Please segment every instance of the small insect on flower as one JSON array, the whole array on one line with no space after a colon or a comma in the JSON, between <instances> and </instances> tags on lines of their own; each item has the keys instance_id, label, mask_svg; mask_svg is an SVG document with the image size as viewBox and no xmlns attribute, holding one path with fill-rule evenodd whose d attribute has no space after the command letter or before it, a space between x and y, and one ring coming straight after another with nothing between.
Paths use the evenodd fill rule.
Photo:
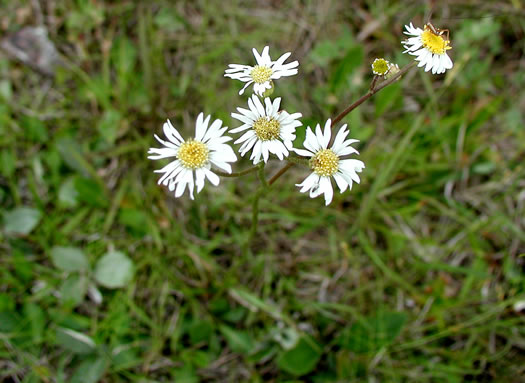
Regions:
<instances>
[{"instance_id":1,"label":"small insect on flower","mask_svg":"<svg viewBox=\"0 0 525 383\"><path fill-rule=\"evenodd\" d=\"M303 124L297 119L303 116L301 113L290 114L285 111L279 111L281 98L276 98L273 102L268 97L264 99L266 109L256 95L252 95L248 100L249 109L237 108L238 113L232 113L231 116L244 124L239 127L231 130L229 133L235 133L246 131L240 138L235 141L235 144L242 143L239 151L242 157L253 147L251 158L256 165L263 158L264 162L268 162L270 152L274 154L281 160L289 155L289 150L292 150L293 142L296 128Z\"/></svg>"},{"instance_id":2,"label":"small insect on flower","mask_svg":"<svg viewBox=\"0 0 525 383\"><path fill-rule=\"evenodd\" d=\"M220 180L218 176L210 170L211 164L231 174L232 170L230 163L235 162L237 158L233 150L226 142L231 141L232 137L222 136L229 127L222 127L222 121L217 119L208 127L211 116L204 117L202 112L197 117L196 124L195 137L185 141L180 134L173 126L169 120L163 125L164 134L168 141L164 141L156 135L153 136L165 147L161 148L150 148L148 152L148 158L155 160L167 158L176 158L163 168L154 172L163 174L157 183L167 186L170 191L175 191L175 197L180 197L184 192L187 185L191 200L194 199L193 193L195 184L197 188L197 194L201 191L207 178L213 185L217 186Z\"/></svg>"},{"instance_id":3,"label":"small insect on flower","mask_svg":"<svg viewBox=\"0 0 525 383\"><path fill-rule=\"evenodd\" d=\"M294 61L290 63L284 64L285 60L291 55L291 52L284 53L277 61L272 61L269 55L269 47L265 46L260 56L258 52L254 47L252 51L258 64L254 66L235 64L229 64L229 68L225 72L225 77L239 80L246 83L239 93L241 96L250 84L254 83L254 92L261 97L265 92L273 87L273 80L286 76L291 76L298 73L298 61Z\"/></svg>"},{"instance_id":4,"label":"small insect on flower","mask_svg":"<svg viewBox=\"0 0 525 383\"><path fill-rule=\"evenodd\" d=\"M402 53L408 53L415 56L415 60L419 62L418 67L424 67L425 72L432 70L432 74L440 74L453 67L453 63L446 51L451 49L448 30L437 29L430 23L425 24L424 29L415 28L411 22L410 25L405 25L406 30L404 33L412 37L401 42L406 50Z\"/></svg>"},{"instance_id":5,"label":"small insect on flower","mask_svg":"<svg viewBox=\"0 0 525 383\"><path fill-rule=\"evenodd\" d=\"M333 177L342 194L347 188L351 190L353 182L359 183L360 179L357 173L362 171L366 166L362 161L354 159L341 159L341 157L352 154L358 154L357 150L350 146L350 145L359 141L354 139L345 140L349 133L346 124L341 127L336 136L332 146L328 148L331 136L331 120L329 119L325 125L323 133L318 123L315 129L315 135L310 127L307 128L305 141L303 145L307 149L294 149L295 152L301 156L310 157L309 165L313 172L300 184L296 184L300 189L301 194L307 191L312 199L324 193L325 203L327 206L333 200L333 190L331 179Z\"/></svg>"}]
</instances>

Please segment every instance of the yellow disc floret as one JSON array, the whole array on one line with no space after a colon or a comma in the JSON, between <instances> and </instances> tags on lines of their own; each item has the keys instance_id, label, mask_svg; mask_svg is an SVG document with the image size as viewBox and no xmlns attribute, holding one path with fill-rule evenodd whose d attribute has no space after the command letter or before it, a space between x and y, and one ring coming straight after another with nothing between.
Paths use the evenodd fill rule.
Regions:
<instances>
[{"instance_id":1,"label":"yellow disc floret","mask_svg":"<svg viewBox=\"0 0 525 383\"><path fill-rule=\"evenodd\" d=\"M280 122L272 118L260 117L254 122L253 127L256 135L259 140L264 141L273 140L279 138L280 134Z\"/></svg>"},{"instance_id":2,"label":"yellow disc floret","mask_svg":"<svg viewBox=\"0 0 525 383\"><path fill-rule=\"evenodd\" d=\"M390 67L390 63L386 60L382 58L376 58L372 64L372 69L374 74L377 75L382 76L386 74L389 71Z\"/></svg>"},{"instance_id":3,"label":"yellow disc floret","mask_svg":"<svg viewBox=\"0 0 525 383\"><path fill-rule=\"evenodd\" d=\"M209 150L207 146L203 143L199 141L194 140L190 140L181 144L177 154L178 159L182 162L183 166L190 169L196 169L201 167L208 161L209 155Z\"/></svg>"},{"instance_id":4,"label":"yellow disc floret","mask_svg":"<svg viewBox=\"0 0 525 383\"><path fill-rule=\"evenodd\" d=\"M255 83L260 84L262 84L269 80L273 72L272 69L266 66L261 66L257 65L251 70L250 74Z\"/></svg>"},{"instance_id":5,"label":"yellow disc floret","mask_svg":"<svg viewBox=\"0 0 525 383\"><path fill-rule=\"evenodd\" d=\"M421 40L424 47L428 49L431 53L440 55L445 54L446 50L451 49L450 41L444 39L440 34L436 34L428 25L425 25L424 30L421 35Z\"/></svg>"},{"instance_id":6,"label":"yellow disc floret","mask_svg":"<svg viewBox=\"0 0 525 383\"><path fill-rule=\"evenodd\" d=\"M329 177L336 173L338 169L339 159L337 155L330 149L322 149L313 156L310 161L310 166L316 174L320 176Z\"/></svg>"}]
</instances>

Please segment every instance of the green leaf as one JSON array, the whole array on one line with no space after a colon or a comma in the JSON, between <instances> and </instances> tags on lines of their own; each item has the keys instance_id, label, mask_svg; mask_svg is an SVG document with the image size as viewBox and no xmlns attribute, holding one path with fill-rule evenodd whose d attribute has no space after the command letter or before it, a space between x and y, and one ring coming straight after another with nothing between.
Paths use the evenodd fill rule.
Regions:
<instances>
[{"instance_id":1,"label":"green leaf","mask_svg":"<svg viewBox=\"0 0 525 383\"><path fill-rule=\"evenodd\" d=\"M4 214L4 228L6 235L27 235L36 227L40 220L42 215L40 211L36 209L25 207L19 207Z\"/></svg>"},{"instance_id":2,"label":"green leaf","mask_svg":"<svg viewBox=\"0 0 525 383\"><path fill-rule=\"evenodd\" d=\"M190 340L192 344L196 344L200 342L209 340L209 339L213 332L213 323L208 320L194 320L191 324L188 329L188 333Z\"/></svg>"},{"instance_id":3,"label":"green leaf","mask_svg":"<svg viewBox=\"0 0 525 383\"><path fill-rule=\"evenodd\" d=\"M132 279L134 272L134 265L132 260L124 254L117 251L109 252L99 259L95 268L95 278L100 285L109 288L119 288L124 286Z\"/></svg>"},{"instance_id":4,"label":"green leaf","mask_svg":"<svg viewBox=\"0 0 525 383\"><path fill-rule=\"evenodd\" d=\"M188 364L180 368L178 368L174 370L174 382L181 383L197 383L199 382L199 378L195 372L195 371L194 367Z\"/></svg>"},{"instance_id":5,"label":"green leaf","mask_svg":"<svg viewBox=\"0 0 525 383\"><path fill-rule=\"evenodd\" d=\"M74 183L76 192L78 193L78 200L83 202L91 206L96 207L104 208L108 205L108 201L105 194L104 190L101 185L97 182L91 179L80 177L75 177Z\"/></svg>"},{"instance_id":6,"label":"green leaf","mask_svg":"<svg viewBox=\"0 0 525 383\"><path fill-rule=\"evenodd\" d=\"M72 169L76 171L85 177L90 177L96 172L86 159L84 157L83 152L77 142L72 139L68 137L61 137L56 143L57 149L65 163Z\"/></svg>"},{"instance_id":7,"label":"green leaf","mask_svg":"<svg viewBox=\"0 0 525 383\"><path fill-rule=\"evenodd\" d=\"M366 318L363 321L357 322L343 332L340 343L342 347L358 353L362 353L373 352L392 343L395 338L399 335L406 321L407 317L405 313L397 312L380 311L374 315Z\"/></svg>"},{"instance_id":8,"label":"green leaf","mask_svg":"<svg viewBox=\"0 0 525 383\"><path fill-rule=\"evenodd\" d=\"M98 129L103 139L108 143L113 145L117 137L117 134L120 127L120 123L122 118L121 114L117 110L110 109L105 111L105 112L98 124Z\"/></svg>"},{"instance_id":9,"label":"green leaf","mask_svg":"<svg viewBox=\"0 0 525 383\"><path fill-rule=\"evenodd\" d=\"M24 116L21 120L21 124L25 132L25 135L28 139L39 142L46 142L48 138L48 132L47 128L42 120L36 117Z\"/></svg>"},{"instance_id":10,"label":"green leaf","mask_svg":"<svg viewBox=\"0 0 525 383\"><path fill-rule=\"evenodd\" d=\"M251 352L254 348L254 343L253 339L250 334L245 331L236 330L222 324L219 328L222 334L226 340L231 350L238 353L247 353Z\"/></svg>"},{"instance_id":11,"label":"green leaf","mask_svg":"<svg viewBox=\"0 0 525 383\"><path fill-rule=\"evenodd\" d=\"M148 233L148 218L145 212L141 210L130 208L124 208L120 210L119 217L119 222L129 228L132 233L138 236L143 236Z\"/></svg>"},{"instance_id":12,"label":"green leaf","mask_svg":"<svg viewBox=\"0 0 525 383\"><path fill-rule=\"evenodd\" d=\"M72 383L96 383L100 381L104 374L108 366L108 361L106 357L100 356L92 356L82 361L76 369L70 381Z\"/></svg>"},{"instance_id":13,"label":"green leaf","mask_svg":"<svg viewBox=\"0 0 525 383\"><path fill-rule=\"evenodd\" d=\"M73 247L66 247L56 246L51 249L50 254L53 262L56 267L62 270L70 272L77 271L87 271L89 268L89 263L87 258L81 249Z\"/></svg>"},{"instance_id":14,"label":"green leaf","mask_svg":"<svg viewBox=\"0 0 525 383\"><path fill-rule=\"evenodd\" d=\"M317 66L324 67L328 65L332 60L340 58L344 55L345 49L354 44L354 39L347 27L343 31L342 35L335 40L333 38L320 41L315 44L314 48L310 51L309 56L310 61Z\"/></svg>"},{"instance_id":15,"label":"green leaf","mask_svg":"<svg viewBox=\"0 0 525 383\"><path fill-rule=\"evenodd\" d=\"M29 323L30 330L33 342L38 343L43 339L45 331L46 317L44 310L38 305L34 303L26 303L24 306L24 317Z\"/></svg>"},{"instance_id":16,"label":"green leaf","mask_svg":"<svg viewBox=\"0 0 525 383\"><path fill-rule=\"evenodd\" d=\"M363 48L359 45L356 46L351 47L346 55L342 60L339 65L334 72L330 80L330 83L332 91L337 92L341 89L346 86L350 86L349 81L351 75L353 71L363 64L364 54Z\"/></svg>"},{"instance_id":17,"label":"green leaf","mask_svg":"<svg viewBox=\"0 0 525 383\"><path fill-rule=\"evenodd\" d=\"M88 280L87 276L83 275L76 274L72 274L65 280L61 287L60 292L61 299L66 303L71 303L75 306L83 302L85 296L88 288Z\"/></svg>"},{"instance_id":18,"label":"green leaf","mask_svg":"<svg viewBox=\"0 0 525 383\"><path fill-rule=\"evenodd\" d=\"M18 314L14 311L8 310L10 311L6 311L0 312L0 333L3 332L7 333L15 331L19 327L21 326L21 319Z\"/></svg>"},{"instance_id":19,"label":"green leaf","mask_svg":"<svg viewBox=\"0 0 525 383\"><path fill-rule=\"evenodd\" d=\"M91 353L95 350L96 345L92 338L82 333L70 329L59 327L56 332L56 340L59 345L68 350L74 353L82 354L86 354Z\"/></svg>"},{"instance_id":20,"label":"green leaf","mask_svg":"<svg viewBox=\"0 0 525 383\"><path fill-rule=\"evenodd\" d=\"M296 376L300 376L308 373L312 371L318 363L321 356L321 349L311 337L306 336L302 336L294 347L281 353L277 360L277 364L280 369Z\"/></svg>"},{"instance_id":21,"label":"green leaf","mask_svg":"<svg viewBox=\"0 0 525 383\"><path fill-rule=\"evenodd\" d=\"M69 178L61 184L58 195L58 202L61 207L70 208L78 206L78 193L75 187L74 178Z\"/></svg>"},{"instance_id":22,"label":"green leaf","mask_svg":"<svg viewBox=\"0 0 525 383\"><path fill-rule=\"evenodd\" d=\"M16 157L13 148L3 148L0 152L0 173L6 177L13 175L16 168Z\"/></svg>"}]
</instances>

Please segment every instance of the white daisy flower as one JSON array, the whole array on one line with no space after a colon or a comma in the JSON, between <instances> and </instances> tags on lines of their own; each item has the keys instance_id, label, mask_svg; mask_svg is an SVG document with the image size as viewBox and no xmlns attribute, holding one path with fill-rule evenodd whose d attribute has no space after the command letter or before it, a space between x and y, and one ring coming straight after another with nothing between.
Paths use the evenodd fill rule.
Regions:
<instances>
[{"instance_id":1,"label":"white daisy flower","mask_svg":"<svg viewBox=\"0 0 525 383\"><path fill-rule=\"evenodd\" d=\"M244 124L239 127L231 130L229 133L235 133L246 131L241 137L234 142L236 144L242 143L239 151L242 156L253 148L252 154L250 158L255 165L261 161L261 155L265 163L268 161L269 153L273 153L281 160L289 155L289 150L292 150L295 137L295 129L303 124L297 118L303 117L301 113L290 114L285 111L279 111L281 98L277 98L272 102L268 97L264 99L266 109L256 95L252 95L248 100L249 110L242 108L237 108L238 113L232 113L231 116Z\"/></svg>"},{"instance_id":2,"label":"white daisy flower","mask_svg":"<svg viewBox=\"0 0 525 383\"><path fill-rule=\"evenodd\" d=\"M244 87L239 91L240 96L250 84L254 83L254 92L260 96L267 90L272 88L272 80L280 78L284 76L291 76L298 73L298 60L284 65L284 61L291 55L291 52L284 53L277 61L272 61L269 55L269 47L265 46L260 56L255 48L252 50L258 65L253 66L234 64L229 64L229 69L226 69L225 76L230 78L239 80L246 83Z\"/></svg>"},{"instance_id":3,"label":"white daisy flower","mask_svg":"<svg viewBox=\"0 0 525 383\"><path fill-rule=\"evenodd\" d=\"M410 25L405 25L406 30L404 33L412 37L402 42L406 50L402 53L407 53L416 56L415 60L419 62L418 67L425 67L425 72L432 70L432 74L440 74L453 67L453 63L446 51L451 49L450 42L448 38L448 31L436 29L433 25L429 23L425 24L424 29L415 28L411 22ZM446 39L444 36L446 31Z\"/></svg>"},{"instance_id":4,"label":"white daisy flower","mask_svg":"<svg viewBox=\"0 0 525 383\"><path fill-rule=\"evenodd\" d=\"M175 159L163 168L154 172L163 174L157 183L167 186L170 191L175 191L175 197L180 197L184 192L187 185L191 200L194 199L193 192L196 184L198 193L203 189L206 177L216 187L219 183L219 177L209 169L213 165L231 174L232 170L230 163L235 162L237 158L232 148L225 143L233 139L223 135L228 128L222 127L222 121L217 119L208 127L211 115L205 118L202 112L197 117L196 123L195 138L185 141L169 120L163 125L164 134L168 141L164 141L155 134L155 138L165 147L161 148L150 148L148 152L148 158L155 160L174 157Z\"/></svg>"},{"instance_id":5,"label":"white daisy flower","mask_svg":"<svg viewBox=\"0 0 525 383\"><path fill-rule=\"evenodd\" d=\"M353 182L359 183L360 179L357 173L362 171L365 167L362 161L354 159L341 159L341 157L354 153L358 154L357 150L350 146L359 140L351 139L345 140L349 132L346 128L346 124L341 127L336 136L332 146L328 148L331 137L331 120L329 119L325 125L323 133L319 124L316 125L315 134L310 127L307 128L305 141L303 145L307 149L294 149L295 152L301 156L310 157L310 166L313 171L301 184L296 184L302 193L309 191L310 197L314 198L324 193L325 205L329 205L333 197L333 190L331 181L331 177L333 177L342 194L348 188L351 190Z\"/></svg>"}]
</instances>

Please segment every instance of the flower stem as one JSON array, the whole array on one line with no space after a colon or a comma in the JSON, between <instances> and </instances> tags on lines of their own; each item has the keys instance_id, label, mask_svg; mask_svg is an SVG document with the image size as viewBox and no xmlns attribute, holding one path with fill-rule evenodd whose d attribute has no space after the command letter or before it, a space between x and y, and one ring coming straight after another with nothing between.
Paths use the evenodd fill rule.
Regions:
<instances>
[{"instance_id":1,"label":"flower stem","mask_svg":"<svg viewBox=\"0 0 525 383\"><path fill-rule=\"evenodd\" d=\"M264 170L265 164L266 163L262 162L257 166L258 170L258 177L260 181L263 188L265 189L269 187L267 180L266 181Z\"/></svg>"},{"instance_id":2,"label":"flower stem","mask_svg":"<svg viewBox=\"0 0 525 383\"><path fill-rule=\"evenodd\" d=\"M259 201L260 197L266 193L269 187L269 183L267 181L265 177L264 170L265 163L261 162L256 167L258 170L258 177L261 183L261 184L254 197L252 204L252 223L250 233L250 243L257 233L258 223L259 205Z\"/></svg>"},{"instance_id":3,"label":"flower stem","mask_svg":"<svg viewBox=\"0 0 525 383\"><path fill-rule=\"evenodd\" d=\"M256 171L259 170L259 166L254 166L239 172L228 173L216 170L213 172L220 176L225 177L239 177Z\"/></svg>"},{"instance_id":4,"label":"flower stem","mask_svg":"<svg viewBox=\"0 0 525 383\"><path fill-rule=\"evenodd\" d=\"M280 177L294 165L294 163L290 162L287 164L276 173L268 182L269 185L271 185Z\"/></svg>"},{"instance_id":5,"label":"flower stem","mask_svg":"<svg viewBox=\"0 0 525 383\"><path fill-rule=\"evenodd\" d=\"M393 76L389 79L380 83L379 85L371 87L367 93L350 105L332 120L332 127L339 122L348 114L359 106L375 94L387 86L391 84L413 67L417 64L415 61L410 64L406 66Z\"/></svg>"}]
</instances>

